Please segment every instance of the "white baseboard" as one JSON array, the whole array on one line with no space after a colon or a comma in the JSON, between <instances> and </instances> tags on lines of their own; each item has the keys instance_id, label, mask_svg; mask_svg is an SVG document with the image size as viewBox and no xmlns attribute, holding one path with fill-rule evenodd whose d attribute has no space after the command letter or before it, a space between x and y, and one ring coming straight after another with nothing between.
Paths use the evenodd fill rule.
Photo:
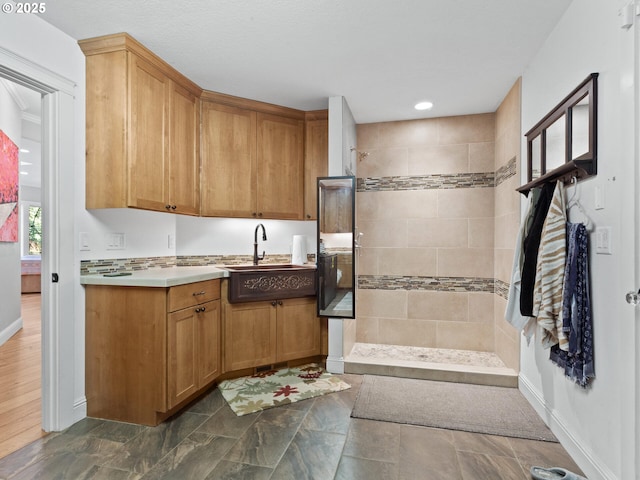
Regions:
<instances>
[{"instance_id":1,"label":"white baseboard","mask_svg":"<svg viewBox=\"0 0 640 480\"><path fill-rule=\"evenodd\" d=\"M326 362L326 369L329 373L340 374L344 374L344 357L335 358L327 357Z\"/></svg>"},{"instance_id":2,"label":"white baseboard","mask_svg":"<svg viewBox=\"0 0 640 480\"><path fill-rule=\"evenodd\" d=\"M20 317L3 330L0 333L0 346L7 342L9 339L23 327L23 322L22 317Z\"/></svg>"},{"instance_id":3,"label":"white baseboard","mask_svg":"<svg viewBox=\"0 0 640 480\"><path fill-rule=\"evenodd\" d=\"M568 428L565 421L558 415L556 411L548 408L541 393L534 388L532 384L527 378L520 374L519 379L519 389L543 420L544 420L563 446L582 470L588 478L607 480L619 480L619 479L580 438L576 437L572 431Z\"/></svg>"},{"instance_id":4,"label":"white baseboard","mask_svg":"<svg viewBox=\"0 0 640 480\"><path fill-rule=\"evenodd\" d=\"M73 407L73 414L72 412L73 424L87 417L87 401L85 395L75 401Z\"/></svg>"}]
</instances>

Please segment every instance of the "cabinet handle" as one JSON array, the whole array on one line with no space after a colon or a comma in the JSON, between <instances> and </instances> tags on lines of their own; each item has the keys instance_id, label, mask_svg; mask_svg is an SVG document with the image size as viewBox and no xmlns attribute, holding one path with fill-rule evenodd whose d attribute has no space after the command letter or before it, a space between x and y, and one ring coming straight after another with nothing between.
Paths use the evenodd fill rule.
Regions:
<instances>
[{"instance_id":1,"label":"cabinet handle","mask_svg":"<svg viewBox=\"0 0 640 480\"><path fill-rule=\"evenodd\" d=\"M199 308L195 308L195 312L198 313L202 310Z\"/></svg>"},{"instance_id":2,"label":"cabinet handle","mask_svg":"<svg viewBox=\"0 0 640 480\"><path fill-rule=\"evenodd\" d=\"M271 304L271 305L275 307L277 304L277 302L276 301L272 301Z\"/></svg>"},{"instance_id":3,"label":"cabinet handle","mask_svg":"<svg viewBox=\"0 0 640 480\"><path fill-rule=\"evenodd\" d=\"M255 217L257 216L257 213L256 212L252 212L252 216Z\"/></svg>"},{"instance_id":4,"label":"cabinet handle","mask_svg":"<svg viewBox=\"0 0 640 480\"><path fill-rule=\"evenodd\" d=\"M263 215L262 211L261 213L260 211L258 214L258 217L262 217Z\"/></svg>"},{"instance_id":5,"label":"cabinet handle","mask_svg":"<svg viewBox=\"0 0 640 480\"><path fill-rule=\"evenodd\" d=\"M306 216L307 219L310 219L311 217L310 213L309 215L308 213Z\"/></svg>"},{"instance_id":6,"label":"cabinet handle","mask_svg":"<svg viewBox=\"0 0 640 480\"><path fill-rule=\"evenodd\" d=\"M282 306L283 304L283 303L281 300L277 302L278 304L278 305Z\"/></svg>"},{"instance_id":7,"label":"cabinet handle","mask_svg":"<svg viewBox=\"0 0 640 480\"><path fill-rule=\"evenodd\" d=\"M172 205L171 208L172 210L176 210L177 206L176 205Z\"/></svg>"},{"instance_id":8,"label":"cabinet handle","mask_svg":"<svg viewBox=\"0 0 640 480\"><path fill-rule=\"evenodd\" d=\"M170 210L171 209L171 205L165 205L165 209Z\"/></svg>"},{"instance_id":9,"label":"cabinet handle","mask_svg":"<svg viewBox=\"0 0 640 480\"><path fill-rule=\"evenodd\" d=\"M206 292L205 291L201 291L199 292L195 292L191 295L195 296L198 296L205 295Z\"/></svg>"}]
</instances>

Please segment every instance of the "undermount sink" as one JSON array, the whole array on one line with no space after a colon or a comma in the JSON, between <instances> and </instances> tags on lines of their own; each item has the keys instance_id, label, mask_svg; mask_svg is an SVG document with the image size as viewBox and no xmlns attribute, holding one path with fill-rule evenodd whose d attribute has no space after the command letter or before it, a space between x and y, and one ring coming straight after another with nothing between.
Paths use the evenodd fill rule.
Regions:
<instances>
[{"instance_id":1,"label":"undermount sink","mask_svg":"<svg viewBox=\"0 0 640 480\"><path fill-rule=\"evenodd\" d=\"M229 278L228 299L230 303L249 302L267 300L274 300L308 296L316 294L316 266L308 266L288 264L263 264L261 265L233 265L221 267L229 271Z\"/></svg>"}]
</instances>

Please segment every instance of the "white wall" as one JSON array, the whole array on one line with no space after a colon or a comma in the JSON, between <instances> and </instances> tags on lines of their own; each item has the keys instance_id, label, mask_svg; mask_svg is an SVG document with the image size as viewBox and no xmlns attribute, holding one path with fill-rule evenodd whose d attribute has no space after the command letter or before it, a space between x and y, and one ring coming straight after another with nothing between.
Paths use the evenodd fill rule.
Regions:
<instances>
[{"instance_id":1,"label":"white wall","mask_svg":"<svg viewBox=\"0 0 640 480\"><path fill-rule=\"evenodd\" d=\"M0 242L0 306L0 345L10 338L21 326L21 308L20 247L19 243ZM21 132L21 114L20 110L2 83L0 83L0 128L16 145L22 137Z\"/></svg>"},{"instance_id":2,"label":"white wall","mask_svg":"<svg viewBox=\"0 0 640 480\"><path fill-rule=\"evenodd\" d=\"M630 176L626 170L626 152L621 145L621 122L634 120L621 118L621 71L626 67L619 53L624 37L619 25L618 9L624 1L600 0L574 0L562 19L524 72L522 84L522 134L528 130L592 72L599 72L598 86L599 96L598 177L579 183L579 199L596 226L611 226L613 233L613 255L598 255L594 253L594 234L590 238L591 245L590 264L595 346L596 378L590 389L584 390L565 378L562 371L548 360L549 353L534 340L529 346L522 340L520 387L544 417L589 478L633 478L623 473L633 458L624 458L624 422L634 421L633 406L625 407L620 400L625 392L623 386L628 380L629 362L634 362L633 358L625 359L620 348L620 341L633 317L632 311L624 302L625 283L633 267L621 247L621 213L624 202L634 202L627 184ZM605 209L595 211L594 194L596 187L604 189ZM523 171L526 175L526 142L523 142ZM569 218L574 221L582 221L581 215L572 210Z\"/></svg>"},{"instance_id":3,"label":"white wall","mask_svg":"<svg viewBox=\"0 0 640 480\"><path fill-rule=\"evenodd\" d=\"M270 254L291 254L292 239L293 235L307 235L307 253L311 254L316 252L316 221L289 221L246 219L226 218L204 218L184 216L176 216L176 233L177 255L252 255L255 230L258 224L263 223L267 236L267 241L262 241L261 231L258 236L259 250L260 256L265 250L267 259Z\"/></svg>"}]
</instances>

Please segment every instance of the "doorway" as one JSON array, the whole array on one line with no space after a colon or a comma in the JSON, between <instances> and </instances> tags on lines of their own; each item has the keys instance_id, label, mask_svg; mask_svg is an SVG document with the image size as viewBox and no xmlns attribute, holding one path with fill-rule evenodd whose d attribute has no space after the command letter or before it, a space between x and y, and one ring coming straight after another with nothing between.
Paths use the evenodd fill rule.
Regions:
<instances>
[{"instance_id":1,"label":"doorway","mask_svg":"<svg viewBox=\"0 0 640 480\"><path fill-rule=\"evenodd\" d=\"M7 287L4 300L11 308L4 311L3 330L9 339L0 346L0 450L0 458L43 436L42 425L42 392L41 383L42 359L41 336L42 327L41 316L41 253L42 249L41 206L41 159L42 127L41 123L42 93L6 79L0 79L0 104L4 113L0 118L0 129L19 147L18 160L19 181L18 210L18 245L13 248L8 244L2 251L3 261L12 266L19 262L18 278L14 278L15 268L9 268L3 273L8 276L3 283ZM20 313L17 321L13 315L15 311ZM12 322L10 326L5 328L6 322ZM19 298L11 298L15 294Z\"/></svg>"},{"instance_id":2,"label":"doorway","mask_svg":"<svg viewBox=\"0 0 640 480\"><path fill-rule=\"evenodd\" d=\"M42 323L41 339L42 391L42 430L47 431L60 431L86 416L86 403L84 399L82 377L82 361L77 367L76 359L80 354L76 340L75 287L78 268L74 253L74 242L67 240L75 237L74 189L73 184L76 153L74 134L76 112L75 83L10 51L0 48L0 77L36 91L42 96L42 162L43 250L41 263L42 287L41 309Z\"/></svg>"}]
</instances>

